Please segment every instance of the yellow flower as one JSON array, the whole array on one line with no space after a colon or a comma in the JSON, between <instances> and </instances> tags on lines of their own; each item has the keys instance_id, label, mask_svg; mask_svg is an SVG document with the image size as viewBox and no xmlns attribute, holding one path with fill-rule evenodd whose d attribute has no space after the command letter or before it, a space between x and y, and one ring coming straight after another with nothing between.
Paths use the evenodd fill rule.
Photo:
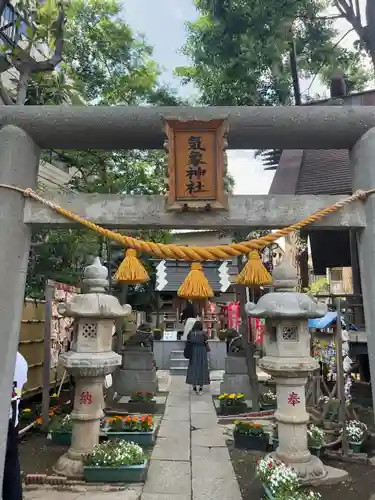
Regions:
<instances>
[{"instance_id":1,"label":"yellow flower","mask_svg":"<svg viewBox=\"0 0 375 500\"><path fill-rule=\"evenodd\" d=\"M31 413L32 410L29 408L25 408L23 411L23 413Z\"/></svg>"},{"instance_id":2,"label":"yellow flower","mask_svg":"<svg viewBox=\"0 0 375 500\"><path fill-rule=\"evenodd\" d=\"M54 393L49 397L53 398L57 398L57 394L55 393Z\"/></svg>"},{"instance_id":3,"label":"yellow flower","mask_svg":"<svg viewBox=\"0 0 375 500\"><path fill-rule=\"evenodd\" d=\"M244 394L238 393L237 395L237 399L241 399L244 398Z\"/></svg>"},{"instance_id":4,"label":"yellow flower","mask_svg":"<svg viewBox=\"0 0 375 500\"><path fill-rule=\"evenodd\" d=\"M236 419L234 422L234 425L238 425L239 423L238 419L237 421Z\"/></svg>"},{"instance_id":5,"label":"yellow flower","mask_svg":"<svg viewBox=\"0 0 375 500\"><path fill-rule=\"evenodd\" d=\"M226 393L221 394L218 398L218 399L222 400L227 398L228 396L228 394Z\"/></svg>"},{"instance_id":6,"label":"yellow flower","mask_svg":"<svg viewBox=\"0 0 375 500\"><path fill-rule=\"evenodd\" d=\"M234 394L230 394L229 397L231 399L233 399L237 396Z\"/></svg>"}]
</instances>

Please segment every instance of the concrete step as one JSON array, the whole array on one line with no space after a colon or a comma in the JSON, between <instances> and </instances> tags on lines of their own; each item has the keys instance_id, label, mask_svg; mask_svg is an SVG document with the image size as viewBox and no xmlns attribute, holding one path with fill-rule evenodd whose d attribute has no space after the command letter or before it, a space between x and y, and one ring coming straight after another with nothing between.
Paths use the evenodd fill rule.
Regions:
<instances>
[{"instance_id":1,"label":"concrete step","mask_svg":"<svg viewBox=\"0 0 375 500\"><path fill-rule=\"evenodd\" d=\"M171 352L170 357L171 361L173 359L187 359L185 358L184 357L184 351L182 350L174 350L172 351Z\"/></svg>"},{"instance_id":2,"label":"concrete step","mask_svg":"<svg viewBox=\"0 0 375 500\"><path fill-rule=\"evenodd\" d=\"M185 358L181 359L182 358L171 358L170 361L170 367L185 367L187 368L189 361L189 360Z\"/></svg>"},{"instance_id":3,"label":"concrete step","mask_svg":"<svg viewBox=\"0 0 375 500\"><path fill-rule=\"evenodd\" d=\"M187 371L187 367L170 367L169 371L171 375L181 375L186 376Z\"/></svg>"}]
</instances>

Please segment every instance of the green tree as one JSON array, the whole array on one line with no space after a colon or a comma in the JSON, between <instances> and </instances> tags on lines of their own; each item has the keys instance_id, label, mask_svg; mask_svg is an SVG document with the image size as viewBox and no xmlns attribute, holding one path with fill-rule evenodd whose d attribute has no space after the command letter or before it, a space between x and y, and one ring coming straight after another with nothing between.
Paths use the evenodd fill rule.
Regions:
<instances>
[{"instance_id":1,"label":"green tree","mask_svg":"<svg viewBox=\"0 0 375 500\"><path fill-rule=\"evenodd\" d=\"M335 39L338 33L334 28L334 20L343 13L329 17L323 14L328 5L326 0L289 0L266 2L259 0L194 0L201 17L196 21L187 23L188 39L183 51L192 61L192 66L176 68L176 73L186 82L194 82L200 91L202 105L286 105L299 104L299 97L294 91L292 65L295 54L300 77L309 78L318 76L323 83L328 83L333 70L339 67L345 72L348 91L362 90L371 77L362 61L365 51L361 43L356 44L353 50L344 49ZM258 151L266 169L277 168L281 151ZM307 100L308 96L302 94L302 99Z\"/></svg>"},{"instance_id":2,"label":"green tree","mask_svg":"<svg viewBox=\"0 0 375 500\"><path fill-rule=\"evenodd\" d=\"M13 22L15 38L20 42L14 46L6 45L1 47L3 66L6 70L8 65L14 67L18 72L18 78L14 81L15 85L11 91L6 89L0 77L0 97L6 105L18 104L23 106L27 99L28 86L32 78L38 78L40 74L51 72L61 63L64 44L64 27L68 5L62 0L22 0L17 3L15 16ZM8 7L9 2L0 0L0 16ZM42 57L39 49L41 46L45 52Z\"/></svg>"},{"instance_id":3,"label":"green tree","mask_svg":"<svg viewBox=\"0 0 375 500\"><path fill-rule=\"evenodd\" d=\"M326 2L319 0L284 0L280 2L264 2L260 0L225 0L221 3L210 0L194 0L201 17L196 21L187 23L188 40L182 51L192 59L192 67L177 68L177 74L183 77L184 82L193 81L201 92L202 103L213 105L270 105L281 104L285 105L293 103L292 79L289 56L292 42L294 43L301 77L307 77L319 74L325 81L331 71L339 66L347 74L351 89L362 89L370 76L362 66L360 46L350 51L342 47L333 40L337 34L333 26L333 19L321 14L327 6Z\"/></svg>"},{"instance_id":4,"label":"green tree","mask_svg":"<svg viewBox=\"0 0 375 500\"><path fill-rule=\"evenodd\" d=\"M38 80L33 80L28 88L30 104L46 104L75 103L71 96L77 96L92 105L108 104L112 105L148 103L174 105L180 102L175 94L167 88L157 86L158 68L152 60L152 49L141 39L136 39L128 25L119 18L120 4L114 1L77 0L72 2L70 14L67 18L63 56L64 64L48 77L44 75ZM58 159L75 168L76 172L68 187L78 192L112 194L163 194L165 190L165 151L110 151L92 150L88 151L55 151ZM86 231L64 231L61 237L55 230L34 234L33 258L29 280L29 289L37 290L46 277L70 282L77 279L93 250L106 260L111 271L115 270L115 262L111 257L112 251L108 241ZM51 259L46 258L56 242L56 247ZM136 291L145 295L146 287L138 287ZM69 260L68 246L72 246L72 263ZM56 77L62 84L57 86L52 81ZM149 238L161 237L152 233ZM130 295L135 292L131 286Z\"/></svg>"}]
</instances>

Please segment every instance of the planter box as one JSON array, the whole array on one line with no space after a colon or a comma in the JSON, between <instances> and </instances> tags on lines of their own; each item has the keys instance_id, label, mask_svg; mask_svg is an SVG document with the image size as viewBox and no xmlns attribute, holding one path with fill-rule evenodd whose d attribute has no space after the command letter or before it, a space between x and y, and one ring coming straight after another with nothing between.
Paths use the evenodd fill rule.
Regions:
<instances>
[{"instance_id":1,"label":"planter box","mask_svg":"<svg viewBox=\"0 0 375 500\"><path fill-rule=\"evenodd\" d=\"M260 437L246 435L234 432L233 436L234 438L234 443L237 448L245 449L249 449L261 451L267 451L269 443L269 436L258 436Z\"/></svg>"},{"instance_id":2,"label":"planter box","mask_svg":"<svg viewBox=\"0 0 375 500\"><path fill-rule=\"evenodd\" d=\"M156 400L147 402L143 401L134 401L130 400L127 404L131 413L146 414L152 414L156 412Z\"/></svg>"},{"instance_id":3,"label":"planter box","mask_svg":"<svg viewBox=\"0 0 375 500\"><path fill-rule=\"evenodd\" d=\"M276 410L277 408L277 403L265 403L261 402L260 405L262 410L266 411L269 410Z\"/></svg>"},{"instance_id":4,"label":"planter box","mask_svg":"<svg viewBox=\"0 0 375 500\"><path fill-rule=\"evenodd\" d=\"M62 431L51 431L51 440L53 444L70 446L71 444L72 436L72 432Z\"/></svg>"},{"instance_id":5,"label":"planter box","mask_svg":"<svg viewBox=\"0 0 375 500\"><path fill-rule=\"evenodd\" d=\"M141 465L114 468L116 467L106 467L84 466L84 478L86 482L105 483L114 483L118 482L123 483L144 482L146 479L148 462L146 459L145 462Z\"/></svg>"},{"instance_id":6,"label":"planter box","mask_svg":"<svg viewBox=\"0 0 375 500\"><path fill-rule=\"evenodd\" d=\"M219 411L220 415L235 415L243 413L247 413L248 409L246 404L229 406L224 404L220 404Z\"/></svg>"},{"instance_id":7,"label":"planter box","mask_svg":"<svg viewBox=\"0 0 375 500\"><path fill-rule=\"evenodd\" d=\"M262 486L264 491L266 495L266 498L269 500L274 500L274 498L270 490L266 484L262 483Z\"/></svg>"},{"instance_id":8,"label":"planter box","mask_svg":"<svg viewBox=\"0 0 375 500\"><path fill-rule=\"evenodd\" d=\"M363 442L363 441L359 442L348 442L348 444L351 450L356 453L360 453L362 448Z\"/></svg>"},{"instance_id":9,"label":"planter box","mask_svg":"<svg viewBox=\"0 0 375 500\"><path fill-rule=\"evenodd\" d=\"M106 431L106 434L109 440L120 439L129 442L133 442L143 447L152 446L155 440L155 431L147 432L133 432L111 431Z\"/></svg>"}]
</instances>

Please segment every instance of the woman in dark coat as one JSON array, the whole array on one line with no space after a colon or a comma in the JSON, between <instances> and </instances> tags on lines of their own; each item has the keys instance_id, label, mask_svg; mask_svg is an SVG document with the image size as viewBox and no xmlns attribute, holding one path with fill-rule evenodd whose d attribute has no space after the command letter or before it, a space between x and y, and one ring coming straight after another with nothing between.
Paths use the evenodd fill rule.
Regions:
<instances>
[{"instance_id":1,"label":"woman in dark coat","mask_svg":"<svg viewBox=\"0 0 375 500\"><path fill-rule=\"evenodd\" d=\"M209 386L210 382L208 360L207 354L209 350L208 337L204 331L203 333L203 325L201 321L196 321L191 332L188 335L185 349L189 355L189 363L187 372L186 383L193 386L193 391L198 395L202 394L204 384Z\"/></svg>"}]
</instances>

